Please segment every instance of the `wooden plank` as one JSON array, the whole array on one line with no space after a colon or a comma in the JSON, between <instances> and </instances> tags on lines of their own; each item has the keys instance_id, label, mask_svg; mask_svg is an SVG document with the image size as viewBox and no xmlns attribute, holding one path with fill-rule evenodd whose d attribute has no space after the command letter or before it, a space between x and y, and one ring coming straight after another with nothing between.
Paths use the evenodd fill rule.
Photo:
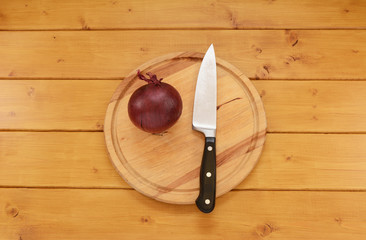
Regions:
<instances>
[{"instance_id":1,"label":"wooden plank","mask_svg":"<svg viewBox=\"0 0 366 240\"><path fill-rule=\"evenodd\" d=\"M181 28L185 29L200 28L210 29L214 28L235 29L258 28L329 28L333 29L344 28L366 28L366 3L362 1L354 1L348 0L340 2L335 0L327 1L306 0L299 2L285 0L269 1L241 1L237 0L223 1L197 1L193 0L179 1L169 1L159 0L152 2L129 0L121 0L105 1L99 0L90 2L86 0L74 1L58 1L46 0L41 2L22 0L18 1L2 1L0 8L0 30L15 30L64 29L162 29Z\"/></svg>"},{"instance_id":2,"label":"wooden plank","mask_svg":"<svg viewBox=\"0 0 366 240\"><path fill-rule=\"evenodd\" d=\"M366 233L366 228L363 224L366 220L366 192L269 192L263 191L231 192L217 199L216 209L210 214L204 214L198 211L195 205L171 205L162 203L149 199L134 191L125 190L55 189L0 189L0 205L5 211L0 216L0 236L4 239L78 239L183 239L262 239L266 238L275 239L332 239L336 240L351 239L363 239Z\"/></svg>"},{"instance_id":3,"label":"wooden plank","mask_svg":"<svg viewBox=\"0 0 366 240\"><path fill-rule=\"evenodd\" d=\"M106 79L120 79L143 63L153 58L172 52L188 51L205 52L210 44L214 43L217 56L232 63L250 78L254 79L365 79L366 64L366 31L346 30L333 31L299 30L270 30L266 31L252 30L233 31L221 30L197 31L192 30L182 31L170 30L165 31L62 31L0 32L0 78L33 78Z\"/></svg>"},{"instance_id":4,"label":"wooden plank","mask_svg":"<svg viewBox=\"0 0 366 240\"><path fill-rule=\"evenodd\" d=\"M366 132L366 105L364 100L366 95L366 82L348 81L272 81L252 81L260 94L261 94L268 120L268 130L274 132Z\"/></svg>"},{"instance_id":5,"label":"wooden plank","mask_svg":"<svg viewBox=\"0 0 366 240\"><path fill-rule=\"evenodd\" d=\"M104 115L110 99L115 89L119 84L121 80L115 81L108 80L102 81L93 80L87 81L60 80L62 81L48 80L7 80L1 81L0 96L0 123L2 129L25 129L52 130L56 129L61 130L103 130Z\"/></svg>"},{"instance_id":6,"label":"wooden plank","mask_svg":"<svg viewBox=\"0 0 366 240\"><path fill-rule=\"evenodd\" d=\"M27 132L0 132L0 186L29 187L112 188L130 188L115 171L106 151L103 133ZM364 160L366 153L364 146L366 135L357 134L268 134L262 155L257 165L247 179L240 184L237 189L303 190L309 189L316 190L366 190L366 164Z\"/></svg>"},{"instance_id":7,"label":"wooden plank","mask_svg":"<svg viewBox=\"0 0 366 240\"><path fill-rule=\"evenodd\" d=\"M0 181L2 186L24 186L55 187L59 186L68 187L128 187L114 169L108 158L108 154L105 145L103 133L77 133L27 132L0 132L0 160L1 164L0 173Z\"/></svg>"},{"instance_id":8,"label":"wooden plank","mask_svg":"<svg viewBox=\"0 0 366 240\"><path fill-rule=\"evenodd\" d=\"M87 130L102 130L107 107L114 91L122 80L6 80L2 80L0 91L0 129L19 130ZM363 101L366 94L366 81L291 81L252 81L262 97L267 117L268 127L268 132L365 132L366 106Z\"/></svg>"},{"instance_id":9,"label":"wooden plank","mask_svg":"<svg viewBox=\"0 0 366 240\"><path fill-rule=\"evenodd\" d=\"M254 170L249 176L238 188L243 189L275 189L280 190L293 189L336 190L363 190L366 182L365 171L366 173L366 165L363 160L366 153L364 146L366 139L366 135L362 134L268 134L263 152L258 164Z\"/></svg>"}]
</instances>

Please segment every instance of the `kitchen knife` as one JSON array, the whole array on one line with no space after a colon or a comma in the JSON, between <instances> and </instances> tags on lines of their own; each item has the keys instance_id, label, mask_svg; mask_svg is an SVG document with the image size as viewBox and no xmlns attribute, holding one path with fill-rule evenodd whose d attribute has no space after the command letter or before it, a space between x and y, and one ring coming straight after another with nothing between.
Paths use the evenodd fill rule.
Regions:
<instances>
[{"instance_id":1,"label":"kitchen knife","mask_svg":"<svg viewBox=\"0 0 366 240\"><path fill-rule=\"evenodd\" d=\"M199 195L196 201L196 205L202 212L207 213L211 212L215 208L216 186L216 119L217 97L217 79L215 54L213 44L211 44L204 57L201 64L196 85L193 113L193 118L192 127L194 130L202 132L205 136L205 144L200 172L200 186Z\"/></svg>"}]
</instances>

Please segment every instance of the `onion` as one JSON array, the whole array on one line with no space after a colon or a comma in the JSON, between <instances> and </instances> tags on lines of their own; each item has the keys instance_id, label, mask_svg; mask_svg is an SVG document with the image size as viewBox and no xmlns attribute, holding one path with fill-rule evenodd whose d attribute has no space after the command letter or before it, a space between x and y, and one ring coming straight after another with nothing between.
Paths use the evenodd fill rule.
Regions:
<instances>
[{"instance_id":1,"label":"onion","mask_svg":"<svg viewBox=\"0 0 366 240\"><path fill-rule=\"evenodd\" d=\"M131 96L128 103L128 112L130 119L135 126L144 131L151 133L161 133L173 126L179 118L182 112L182 101L179 93L174 87L166 83L162 82L162 78L158 80L156 75L151 73L146 73L149 78L145 77L138 69L138 77L143 80L149 83L137 89Z\"/></svg>"}]
</instances>

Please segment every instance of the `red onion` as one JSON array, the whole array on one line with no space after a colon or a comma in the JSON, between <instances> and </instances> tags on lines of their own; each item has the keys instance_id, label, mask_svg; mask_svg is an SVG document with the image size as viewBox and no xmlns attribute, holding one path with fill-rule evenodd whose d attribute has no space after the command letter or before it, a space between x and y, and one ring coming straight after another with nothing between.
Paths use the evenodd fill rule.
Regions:
<instances>
[{"instance_id":1,"label":"red onion","mask_svg":"<svg viewBox=\"0 0 366 240\"><path fill-rule=\"evenodd\" d=\"M162 82L162 78L158 80L156 75L151 73L146 73L150 78L145 77L138 69L138 77L148 83L135 91L130 98L128 104L128 112L130 119L134 125L144 131L151 133L161 133L174 125L179 118L182 112L182 101L180 95L176 89L167 83Z\"/></svg>"}]
</instances>

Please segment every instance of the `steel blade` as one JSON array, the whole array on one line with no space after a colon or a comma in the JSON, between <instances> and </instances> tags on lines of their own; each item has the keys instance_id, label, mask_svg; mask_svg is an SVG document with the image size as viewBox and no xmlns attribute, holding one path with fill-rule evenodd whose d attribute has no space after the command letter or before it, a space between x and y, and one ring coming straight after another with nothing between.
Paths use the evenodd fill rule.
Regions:
<instances>
[{"instance_id":1,"label":"steel blade","mask_svg":"<svg viewBox=\"0 0 366 240\"><path fill-rule=\"evenodd\" d=\"M214 48L212 44L207 51L202 61L197 80L196 87L194 103L193 114L193 129L204 133L206 137L215 137L216 133L216 117L217 95L217 83L216 62Z\"/></svg>"}]
</instances>

